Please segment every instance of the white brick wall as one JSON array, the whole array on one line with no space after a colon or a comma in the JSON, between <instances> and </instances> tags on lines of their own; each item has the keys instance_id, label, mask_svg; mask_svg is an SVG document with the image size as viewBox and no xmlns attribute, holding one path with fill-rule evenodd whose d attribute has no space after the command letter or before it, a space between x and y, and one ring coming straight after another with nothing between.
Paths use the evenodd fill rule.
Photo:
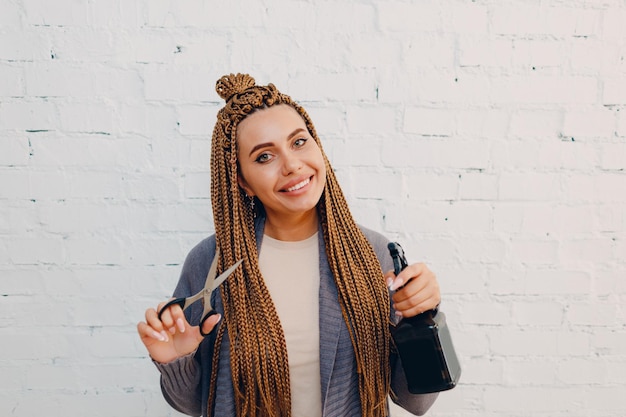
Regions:
<instances>
[{"instance_id":1,"label":"white brick wall","mask_svg":"<svg viewBox=\"0 0 626 417\"><path fill-rule=\"evenodd\" d=\"M72 416L175 416L160 395L157 375L134 331L146 308L170 296L187 251L212 230L209 195L209 140L219 99L213 88L216 79L227 72L250 72L262 83L272 82L304 104L313 117L358 220L402 242L412 260L426 261L439 274L447 316L464 369L460 387L442 394L428 415L435 417L623 417L626 413L626 60L626 5L622 0L521 2L512 0L282 1L2 0L0 8L0 415L23 417L42 414ZM393 416L408 415L394 407Z\"/></svg>"}]
</instances>

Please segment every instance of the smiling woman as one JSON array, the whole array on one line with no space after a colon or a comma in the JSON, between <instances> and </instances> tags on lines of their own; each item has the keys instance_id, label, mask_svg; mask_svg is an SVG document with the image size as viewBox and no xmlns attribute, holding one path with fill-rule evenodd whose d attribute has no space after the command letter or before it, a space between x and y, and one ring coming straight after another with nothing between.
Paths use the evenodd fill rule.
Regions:
<instances>
[{"instance_id":1,"label":"smiling woman","mask_svg":"<svg viewBox=\"0 0 626 417\"><path fill-rule=\"evenodd\" d=\"M410 265L396 276L387 249L388 239L355 223L308 114L288 96L279 92L273 84L258 87L249 75L233 73L218 80L216 89L226 103L217 116L212 140L211 161L211 194L216 233L199 243L188 255L174 297L186 297L203 290L210 262L216 256L219 273L243 258L243 262L212 296L215 314L202 322L202 306L192 305L184 312L175 302L146 310L146 321L138 324L138 332L161 374L161 384L165 398L175 409L191 415L244 416L384 417L389 415L388 398L415 414L422 415L435 400L436 394L409 394L398 356L392 349L389 327L391 315L388 287L399 288L393 296L393 306L398 315L410 317L435 307L441 301L436 276L422 264Z\"/></svg>"}]
</instances>

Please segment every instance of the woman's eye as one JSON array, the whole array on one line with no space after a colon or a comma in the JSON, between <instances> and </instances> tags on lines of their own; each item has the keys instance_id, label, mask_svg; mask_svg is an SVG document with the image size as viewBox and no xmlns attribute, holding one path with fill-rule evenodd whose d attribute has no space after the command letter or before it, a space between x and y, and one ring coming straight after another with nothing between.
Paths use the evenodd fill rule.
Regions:
<instances>
[{"instance_id":1,"label":"woman's eye","mask_svg":"<svg viewBox=\"0 0 626 417\"><path fill-rule=\"evenodd\" d=\"M267 153L263 153L259 155L258 155L256 159L254 160L257 162L262 163L266 162L270 160L270 155Z\"/></svg>"},{"instance_id":2,"label":"woman's eye","mask_svg":"<svg viewBox=\"0 0 626 417\"><path fill-rule=\"evenodd\" d=\"M294 146L296 147L300 147L304 146L307 140L306 138L299 138L294 142Z\"/></svg>"}]
</instances>

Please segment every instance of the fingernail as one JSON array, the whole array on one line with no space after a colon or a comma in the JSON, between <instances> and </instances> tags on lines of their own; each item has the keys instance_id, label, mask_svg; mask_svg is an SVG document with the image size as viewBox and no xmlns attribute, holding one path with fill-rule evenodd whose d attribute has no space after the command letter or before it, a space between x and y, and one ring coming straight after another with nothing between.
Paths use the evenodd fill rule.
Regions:
<instances>
[{"instance_id":1,"label":"fingernail","mask_svg":"<svg viewBox=\"0 0 626 417\"><path fill-rule=\"evenodd\" d=\"M165 340L162 335L162 334L156 331L153 331L152 334L152 336L156 339L160 341L165 341Z\"/></svg>"},{"instance_id":2,"label":"fingernail","mask_svg":"<svg viewBox=\"0 0 626 417\"><path fill-rule=\"evenodd\" d=\"M183 333L185 332L185 325L182 319L178 318L176 322L178 326L180 332Z\"/></svg>"},{"instance_id":3,"label":"fingernail","mask_svg":"<svg viewBox=\"0 0 626 417\"><path fill-rule=\"evenodd\" d=\"M166 332L165 331L161 331L162 341L164 342L168 342L169 340L169 338Z\"/></svg>"},{"instance_id":4,"label":"fingernail","mask_svg":"<svg viewBox=\"0 0 626 417\"><path fill-rule=\"evenodd\" d=\"M394 313L396 317L400 318L404 317L403 316L402 312L398 311L395 311Z\"/></svg>"},{"instance_id":5,"label":"fingernail","mask_svg":"<svg viewBox=\"0 0 626 417\"><path fill-rule=\"evenodd\" d=\"M176 333L176 329L175 327L171 327L170 329L169 327L169 331L172 335Z\"/></svg>"},{"instance_id":6,"label":"fingernail","mask_svg":"<svg viewBox=\"0 0 626 417\"><path fill-rule=\"evenodd\" d=\"M398 278L396 278L393 282L390 288L392 291L395 290L401 286L403 282L402 283L402 279Z\"/></svg>"},{"instance_id":7,"label":"fingernail","mask_svg":"<svg viewBox=\"0 0 626 417\"><path fill-rule=\"evenodd\" d=\"M393 278L389 277L386 280L386 285L387 285L390 290L393 283Z\"/></svg>"}]
</instances>

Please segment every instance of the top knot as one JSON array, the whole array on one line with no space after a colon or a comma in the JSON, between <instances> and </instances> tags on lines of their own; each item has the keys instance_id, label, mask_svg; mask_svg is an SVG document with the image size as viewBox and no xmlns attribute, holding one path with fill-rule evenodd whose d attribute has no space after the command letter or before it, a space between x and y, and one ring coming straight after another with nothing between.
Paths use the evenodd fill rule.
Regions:
<instances>
[{"instance_id":1,"label":"top knot","mask_svg":"<svg viewBox=\"0 0 626 417\"><path fill-rule=\"evenodd\" d=\"M216 90L220 97L227 101L235 95L241 93L251 87L255 86L255 82L254 78L247 74L231 74L229 75L225 75L218 80L216 84Z\"/></svg>"}]
</instances>

